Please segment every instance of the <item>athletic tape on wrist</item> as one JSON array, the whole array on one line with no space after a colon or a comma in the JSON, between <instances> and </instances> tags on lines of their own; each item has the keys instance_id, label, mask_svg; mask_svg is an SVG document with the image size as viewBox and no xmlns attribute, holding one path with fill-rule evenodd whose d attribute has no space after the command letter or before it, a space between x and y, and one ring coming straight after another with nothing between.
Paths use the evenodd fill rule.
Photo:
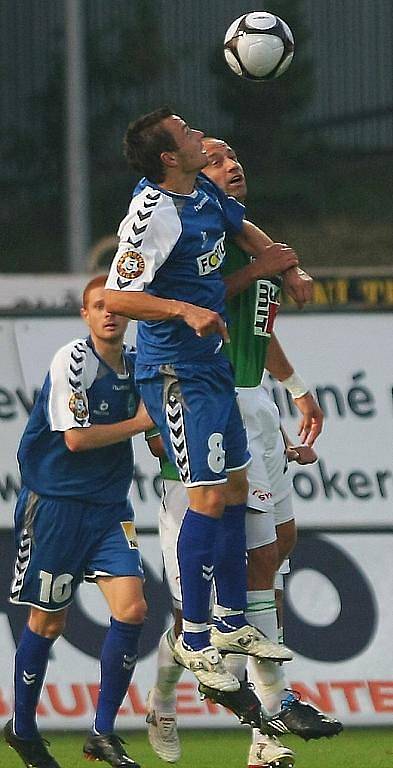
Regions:
<instances>
[{"instance_id":1,"label":"athletic tape on wrist","mask_svg":"<svg viewBox=\"0 0 393 768\"><path fill-rule=\"evenodd\" d=\"M293 399L299 398L303 396L309 392L309 389L305 383L299 375L294 371L289 377L281 382L284 387L289 391Z\"/></svg>"}]
</instances>

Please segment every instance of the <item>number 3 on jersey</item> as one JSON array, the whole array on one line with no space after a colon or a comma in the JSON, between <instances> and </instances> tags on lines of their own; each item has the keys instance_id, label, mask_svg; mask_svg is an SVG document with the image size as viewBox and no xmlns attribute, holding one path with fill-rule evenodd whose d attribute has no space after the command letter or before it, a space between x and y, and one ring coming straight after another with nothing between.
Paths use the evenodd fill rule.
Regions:
<instances>
[{"instance_id":1,"label":"number 3 on jersey","mask_svg":"<svg viewBox=\"0 0 393 768\"><path fill-rule=\"evenodd\" d=\"M217 473L222 472L225 466L225 451L223 448L223 434L216 432L211 434L208 440L209 453L207 459L208 465L212 472Z\"/></svg>"}]
</instances>

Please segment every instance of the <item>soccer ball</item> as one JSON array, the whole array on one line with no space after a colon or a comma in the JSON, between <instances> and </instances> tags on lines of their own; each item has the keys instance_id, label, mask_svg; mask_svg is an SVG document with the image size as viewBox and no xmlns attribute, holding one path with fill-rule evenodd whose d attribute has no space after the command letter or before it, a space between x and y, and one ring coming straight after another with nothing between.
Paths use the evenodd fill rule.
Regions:
<instances>
[{"instance_id":1,"label":"soccer ball","mask_svg":"<svg viewBox=\"0 0 393 768\"><path fill-rule=\"evenodd\" d=\"M288 25L276 15L266 12L252 12L243 15L232 22L225 35L224 44L224 53L227 64L236 75L255 81L264 81L276 78L283 74L289 66L292 60L294 52L294 37Z\"/></svg>"}]
</instances>

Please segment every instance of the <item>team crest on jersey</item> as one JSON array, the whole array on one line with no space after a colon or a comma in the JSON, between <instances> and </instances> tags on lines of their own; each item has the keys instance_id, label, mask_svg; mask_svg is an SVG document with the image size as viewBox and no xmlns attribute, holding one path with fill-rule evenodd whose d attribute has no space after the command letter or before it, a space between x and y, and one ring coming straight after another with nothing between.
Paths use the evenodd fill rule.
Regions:
<instances>
[{"instance_id":1,"label":"team crest on jersey","mask_svg":"<svg viewBox=\"0 0 393 768\"><path fill-rule=\"evenodd\" d=\"M86 399L82 392L74 392L71 396L69 402L69 408L74 415L75 419L82 422L87 418L88 414L88 407Z\"/></svg>"},{"instance_id":2,"label":"team crest on jersey","mask_svg":"<svg viewBox=\"0 0 393 768\"><path fill-rule=\"evenodd\" d=\"M117 271L120 276L127 279L132 280L140 276L143 272L145 267L145 263L142 255L134 251L126 251L119 259L117 263Z\"/></svg>"},{"instance_id":3,"label":"team crest on jersey","mask_svg":"<svg viewBox=\"0 0 393 768\"><path fill-rule=\"evenodd\" d=\"M138 543L135 525L132 521L125 521L120 523L122 529L130 549L138 549Z\"/></svg>"}]
</instances>

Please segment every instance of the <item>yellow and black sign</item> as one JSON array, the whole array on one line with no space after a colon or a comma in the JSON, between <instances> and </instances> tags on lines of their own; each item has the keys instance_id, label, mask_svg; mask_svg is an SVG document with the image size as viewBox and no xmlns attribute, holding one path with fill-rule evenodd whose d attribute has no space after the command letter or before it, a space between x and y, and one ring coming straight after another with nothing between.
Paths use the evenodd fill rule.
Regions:
<instances>
[{"instance_id":1,"label":"yellow and black sign","mask_svg":"<svg viewBox=\"0 0 393 768\"><path fill-rule=\"evenodd\" d=\"M307 306L312 309L352 309L386 310L393 309L393 276L387 276L371 277L363 275L337 276L329 275L315 276L311 267L308 272L314 276L313 297L313 302ZM294 303L283 291L282 304L283 310L294 308Z\"/></svg>"}]
</instances>

